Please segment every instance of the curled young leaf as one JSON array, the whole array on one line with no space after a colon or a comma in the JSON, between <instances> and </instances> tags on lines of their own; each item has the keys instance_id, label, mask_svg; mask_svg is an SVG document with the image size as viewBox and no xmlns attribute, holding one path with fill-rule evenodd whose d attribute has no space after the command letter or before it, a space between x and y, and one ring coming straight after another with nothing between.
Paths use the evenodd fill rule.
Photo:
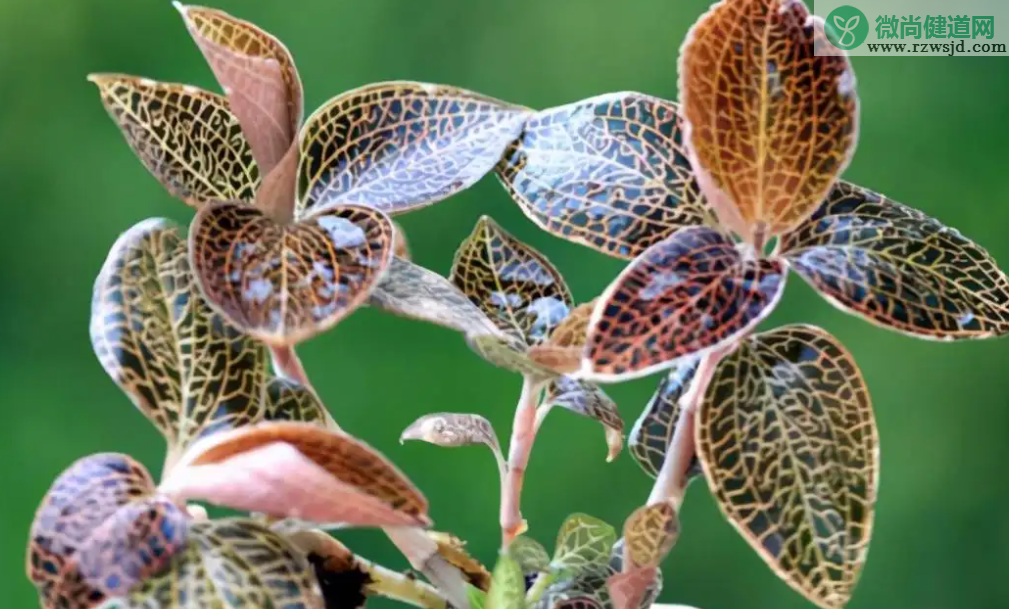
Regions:
<instances>
[{"instance_id":1,"label":"curled young leaf","mask_svg":"<svg viewBox=\"0 0 1009 609\"><path fill-rule=\"evenodd\" d=\"M578 572L607 565L611 553L611 549L617 538L616 533L612 526L596 518L583 514L573 514L566 519L559 531L555 545L555 551L552 562L552 567Z\"/></svg>"},{"instance_id":2,"label":"curled young leaf","mask_svg":"<svg viewBox=\"0 0 1009 609\"><path fill-rule=\"evenodd\" d=\"M598 421L603 424L608 448L607 461L612 461L619 453L623 445L623 437L624 423L615 402L597 386L562 376L554 380L548 387L541 407L556 406Z\"/></svg>"},{"instance_id":3,"label":"curled young leaf","mask_svg":"<svg viewBox=\"0 0 1009 609\"><path fill-rule=\"evenodd\" d=\"M405 476L379 453L348 435L311 424L291 422L261 424L209 437L194 445L160 487L162 492L179 500L199 498L236 509L257 512L280 518L291 517L329 525L343 523L361 526L399 526L428 524L426 500Z\"/></svg>"},{"instance_id":4,"label":"curled young leaf","mask_svg":"<svg viewBox=\"0 0 1009 609\"><path fill-rule=\"evenodd\" d=\"M990 337L1009 333L1009 280L988 252L959 233L923 213L888 199L882 195L846 182L839 182L819 209L810 218L782 237L780 247L781 254L798 274L839 309L855 314L881 326L921 337L950 340Z\"/></svg>"},{"instance_id":5,"label":"curled young leaf","mask_svg":"<svg viewBox=\"0 0 1009 609\"><path fill-rule=\"evenodd\" d=\"M229 98L231 109L238 118L263 176L278 165L294 142L303 113L302 86L291 55L281 42L255 25L236 18L220 10L176 4L188 29Z\"/></svg>"},{"instance_id":6,"label":"curled young leaf","mask_svg":"<svg viewBox=\"0 0 1009 609\"><path fill-rule=\"evenodd\" d=\"M450 280L502 330L522 339L530 346L544 342L555 327L565 319L573 306L572 297L561 275L544 256L506 232L490 217L482 216L473 231L457 250L450 275Z\"/></svg>"},{"instance_id":7,"label":"curled young leaf","mask_svg":"<svg viewBox=\"0 0 1009 609\"><path fill-rule=\"evenodd\" d=\"M456 447L477 444L486 444L496 455L500 453L500 446L495 432L491 424L486 418L475 414L435 413L422 416L403 431L400 437L401 443L407 440L420 440L443 447Z\"/></svg>"},{"instance_id":8,"label":"curled young leaf","mask_svg":"<svg viewBox=\"0 0 1009 609\"><path fill-rule=\"evenodd\" d=\"M507 548L508 555L517 562L522 572L526 574L538 572L547 572L550 568L550 556L541 544L531 538L524 536L518 536L510 542Z\"/></svg>"},{"instance_id":9,"label":"curled young leaf","mask_svg":"<svg viewBox=\"0 0 1009 609\"><path fill-rule=\"evenodd\" d=\"M392 313L444 326L458 331L468 336L503 336L503 332L449 280L432 271L399 257L393 257L386 273L382 276L368 300L368 305Z\"/></svg>"},{"instance_id":10,"label":"curled young leaf","mask_svg":"<svg viewBox=\"0 0 1009 609\"><path fill-rule=\"evenodd\" d=\"M683 114L690 126L688 136L692 164L708 201L716 210L723 224L753 243L787 230L814 212L853 154L857 137L858 107L854 74L845 54L826 41L821 19L810 15L803 2L780 0L735 0L719 2L692 27L681 50L679 87Z\"/></svg>"},{"instance_id":11,"label":"curled young leaf","mask_svg":"<svg viewBox=\"0 0 1009 609\"><path fill-rule=\"evenodd\" d=\"M587 337L589 321L598 299L578 306L571 310L567 317L554 328L545 342L530 347L528 351L529 358L536 363L562 374L573 373L579 369Z\"/></svg>"},{"instance_id":12,"label":"curled young leaf","mask_svg":"<svg viewBox=\"0 0 1009 609\"><path fill-rule=\"evenodd\" d=\"M493 571L491 585L487 595L486 609L525 609L525 580L524 575L518 563L506 554L498 556L498 561Z\"/></svg>"},{"instance_id":13,"label":"curled young leaf","mask_svg":"<svg viewBox=\"0 0 1009 609\"><path fill-rule=\"evenodd\" d=\"M257 339L275 345L289 345L303 341L329 328L364 302L392 259L392 224L382 212L362 206L337 206L292 225L279 224L258 209L231 202L205 206L194 217L189 239L192 264L205 299L232 323Z\"/></svg>"},{"instance_id":14,"label":"curled young leaf","mask_svg":"<svg viewBox=\"0 0 1009 609\"><path fill-rule=\"evenodd\" d=\"M779 576L814 603L829 609L846 605L865 562L870 537L879 475L878 437L868 392L852 356L827 332L811 326L792 325L748 338L718 364L699 410L696 431L697 448L710 488L725 516Z\"/></svg>"},{"instance_id":15,"label":"curled young leaf","mask_svg":"<svg viewBox=\"0 0 1009 609\"><path fill-rule=\"evenodd\" d=\"M188 516L172 503L155 495L153 481L143 466L125 455L107 453L92 455L77 461L57 478L40 505L31 528L27 561L28 577L37 587L44 606L81 608L94 606L106 597L124 594L148 577L166 567L188 541Z\"/></svg>"},{"instance_id":16,"label":"curled young leaf","mask_svg":"<svg viewBox=\"0 0 1009 609\"><path fill-rule=\"evenodd\" d=\"M655 567L644 567L622 572L611 576L606 582L614 609L637 609L651 605L650 600L645 604L650 587L654 585L659 570Z\"/></svg>"},{"instance_id":17,"label":"curled young leaf","mask_svg":"<svg viewBox=\"0 0 1009 609\"><path fill-rule=\"evenodd\" d=\"M636 569L657 568L675 544L679 534L679 522L675 506L671 500L665 500L638 508L625 522L623 531L624 551L623 571L628 572Z\"/></svg>"},{"instance_id":18,"label":"curled young leaf","mask_svg":"<svg viewBox=\"0 0 1009 609\"><path fill-rule=\"evenodd\" d=\"M655 478L661 469L678 420L680 416L680 400L690 386L698 367L699 358L687 358L668 372L661 380L655 393L631 430L628 441L628 449L637 462L648 475ZM688 475L694 477L701 474L699 460L694 456Z\"/></svg>"},{"instance_id":19,"label":"curled young leaf","mask_svg":"<svg viewBox=\"0 0 1009 609\"><path fill-rule=\"evenodd\" d=\"M529 110L472 92L448 86L406 81L373 84L338 95L318 109L306 122L300 135L301 163L299 169L299 214L326 208L334 204L356 203L371 206L389 213L401 213L439 201L471 186L492 169L509 143L519 135Z\"/></svg>"},{"instance_id":20,"label":"curled young leaf","mask_svg":"<svg viewBox=\"0 0 1009 609\"><path fill-rule=\"evenodd\" d=\"M616 257L630 259L682 227L710 223L713 219L703 200L693 174L683 142L683 125L675 103L631 91L603 95L536 113L528 121L520 139L507 150L496 172L524 213L540 227L556 235Z\"/></svg>"},{"instance_id":21,"label":"curled young leaf","mask_svg":"<svg viewBox=\"0 0 1009 609\"><path fill-rule=\"evenodd\" d=\"M784 266L780 261L744 256L730 237L721 232L704 227L682 229L650 248L628 266L603 293L592 315L585 357L579 376L594 380L614 381L640 377L673 365L678 360L725 344L748 332L771 312L783 293L785 282Z\"/></svg>"},{"instance_id":22,"label":"curled young leaf","mask_svg":"<svg viewBox=\"0 0 1009 609\"><path fill-rule=\"evenodd\" d=\"M126 141L148 171L174 196L194 207L216 200L233 200L252 201L260 182L259 170L238 120L231 112L226 98L188 85L156 82L143 78L118 74L92 74L87 78L97 85L105 108L122 133Z\"/></svg>"},{"instance_id":23,"label":"curled young leaf","mask_svg":"<svg viewBox=\"0 0 1009 609\"><path fill-rule=\"evenodd\" d=\"M287 609L323 609L324 605L312 567L300 551L287 540L259 524L248 520L227 519L196 523L191 526L190 541L184 552L177 555L168 569L149 579L127 596L116 599L102 608L135 609L188 609L194 607L283 607Z\"/></svg>"},{"instance_id":24,"label":"curled young leaf","mask_svg":"<svg viewBox=\"0 0 1009 609\"><path fill-rule=\"evenodd\" d=\"M197 439L221 430L252 424L262 418L267 359L266 350L231 326L202 300L189 268L186 242L172 223L157 218L138 223L115 242L94 285L90 331L94 351L105 370L167 439L172 454L178 455Z\"/></svg>"}]
</instances>

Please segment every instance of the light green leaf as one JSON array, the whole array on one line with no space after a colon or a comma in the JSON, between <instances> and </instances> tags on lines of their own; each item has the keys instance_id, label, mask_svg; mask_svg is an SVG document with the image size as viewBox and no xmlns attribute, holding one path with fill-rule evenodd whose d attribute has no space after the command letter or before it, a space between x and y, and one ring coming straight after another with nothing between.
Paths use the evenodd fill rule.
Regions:
<instances>
[{"instance_id":1,"label":"light green leaf","mask_svg":"<svg viewBox=\"0 0 1009 609\"><path fill-rule=\"evenodd\" d=\"M487 596L486 609L525 609L525 580L524 575L517 561L506 555L501 555L493 571L491 586Z\"/></svg>"},{"instance_id":2,"label":"light green leaf","mask_svg":"<svg viewBox=\"0 0 1009 609\"><path fill-rule=\"evenodd\" d=\"M563 524L558 534L552 564L554 568L577 572L592 567L602 566L608 563L613 545L617 538L613 527L599 519L583 514L573 514Z\"/></svg>"}]
</instances>

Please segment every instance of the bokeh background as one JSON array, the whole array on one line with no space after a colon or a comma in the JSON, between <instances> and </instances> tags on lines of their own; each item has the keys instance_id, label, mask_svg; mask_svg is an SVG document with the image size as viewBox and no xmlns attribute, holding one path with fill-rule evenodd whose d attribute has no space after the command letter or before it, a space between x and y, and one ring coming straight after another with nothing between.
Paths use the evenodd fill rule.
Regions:
<instances>
[{"instance_id":1,"label":"bokeh background","mask_svg":"<svg viewBox=\"0 0 1009 609\"><path fill-rule=\"evenodd\" d=\"M92 71L117 71L214 88L213 77L169 2L160 0L0 0L0 253L0 473L0 581L4 581L2 607L35 607L35 592L24 576L24 544L35 507L55 476L78 457L103 450L131 453L158 472L163 454L163 441L105 375L91 351L87 332L92 282L116 236L141 219L162 215L188 224L192 211L168 196L128 150L84 76ZM944 344L904 338L835 311L794 276L782 305L766 326L799 320L822 325L844 341L857 358L872 392L882 439L882 477L873 548L851 609L1009 607L1009 475L1009 341ZM453 84L534 107L549 107L610 91L635 90L675 99L677 52L682 38L709 0L545 0L411 2L406 0L219 0L219 7L258 23L280 37L294 53L306 86L307 111L339 92L377 80L410 79ZM491 562L496 548L498 487L492 458L481 449L447 449L396 442L400 431L418 416L433 411L474 411L488 416L506 438L521 380L484 363L448 330L364 310L300 349L317 389L343 426L391 456L427 492L436 524L468 539L473 552ZM986 245L996 257L1009 264L1009 154L1009 58L858 58L854 59L862 103L861 140L847 178L919 207ZM534 450L523 504L534 535L549 545L566 514L584 511L617 524L647 496L651 483L626 453L607 465L601 429L592 422L559 410L548 419ZM702 482L692 487L684 507L682 540L667 562L663 600L710 609L799 608L811 606L778 580L723 519ZM591 299L621 268L621 263L537 231L491 176L463 195L402 218L419 264L447 273L455 246L485 213L548 255L565 274L578 300ZM657 378L609 387L630 427L649 397ZM381 534L355 531L341 536L357 550L392 567L405 565Z\"/></svg>"}]
</instances>

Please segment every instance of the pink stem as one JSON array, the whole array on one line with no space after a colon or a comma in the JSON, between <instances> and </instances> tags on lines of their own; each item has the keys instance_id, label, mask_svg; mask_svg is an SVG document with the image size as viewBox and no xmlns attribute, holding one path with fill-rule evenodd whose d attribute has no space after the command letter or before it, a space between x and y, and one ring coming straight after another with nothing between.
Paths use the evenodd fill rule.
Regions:
<instances>
[{"instance_id":1,"label":"pink stem","mask_svg":"<svg viewBox=\"0 0 1009 609\"><path fill-rule=\"evenodd\" d=\"M524 378L521 396L516 408L509 450L508 469L502 482L500 520L503 539L503 546L507 546L513 539L525 531L526 523L521 514L520 504L525 471L535 437L536 427L536 414L541 387L540 383L534 381L528 377Z\"/></svg>"}]
</instances>

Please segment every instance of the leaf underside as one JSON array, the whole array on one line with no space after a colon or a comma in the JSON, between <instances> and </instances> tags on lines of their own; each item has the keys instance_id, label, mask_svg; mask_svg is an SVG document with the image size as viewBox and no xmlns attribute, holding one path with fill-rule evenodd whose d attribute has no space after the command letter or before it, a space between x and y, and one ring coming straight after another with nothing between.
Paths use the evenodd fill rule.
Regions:
<instances>
[{"instance_id":1,"label":"leaf underside","mask_svg":"<svg viewBox=\"0 0 1009 609\"><path fill-rule=\"evenodd\" d=\"M718 364L698 415L696 431L697 450L711 489L724 514L772 569L795 589L822 608L842 607L849 599L865 561L871 530L879 471L877 432L867 389L852 358L836 340L818 327L793 325L750 337Z\"/></svg>"},{"instance_id":2,"label":"leaf underside","mask_svg":"<svg viewBox=\"0 0 1009 609\"><path fill-rule=\"evenodd\" d=\"M523 212L541 228L568 240L588 246L615 257L630 259L682 227L711 223L713 218L702 198L687 157L683 139L683 126L676 103L633 92L623 92L603 95L536 113L530 118L520 138L508 149L497 169L499 177Z\"/></svg>"},{"instance_id":3,"label":"leaf underside","mask_svg":"<svg viewBox=\"0 0 1009 609\"><path fill-rule=\"evenodd\" d=\"M203 445L195 447L190 458L183 462L186 467L220 463L258 448L278 444L285 444L291 446L336 479L386 503L394 509L419 519L425 519L428 505L426 499L404 474L382 455L363 442L346 434L314 425L296 422L276 422L259 424L208 439Z\"/></svg>"},{"instance_id":4,"label":"leaf underside","mask_svg":"<svg viewBox=\"0 0 1009 609\"><path fill-rule=\"evenodd\" d=\"M1002 335L1009 332L1009 281L988 252L959 233L921 212L890 200L879 194L846 182L839 182L819 209L807 220L781 238L780 252L793 269L838 308L857 315L881 326L921 337L941 339L969 339Z\"/></svg>"},{"instance_id":5,"label":"leaf underside","mask_svg":"<svg viewBox=\"0 0 1009 609\"><path fill-rule=\"evenodd\" d=\"M770 313L784 290L784 265L778 260L744 258L731 238L724 233L705 227L694 227L681 230L652 247L630 264L605 291L593 314L582 373L587 378L612 381L638 377L671 366L679 359L728 342L752 328Z\"/></svg>"},{"instance_id":6,"label":"leaf underside","mask_svg":"<svg viewBox=\"0 0 1009 609\"><path fill-rule=\"evenodd\" d=\"M811 17L803 3L777 0L736 0L719 2L693 26L680 53L679 86L684 118L690 123L692 158L702 189L724 225L751 242L789 229L813 212L846 166L856 146L858 109L854 75L845 54L826 41L821 19Z\"/></svg>"}]
</instances>

